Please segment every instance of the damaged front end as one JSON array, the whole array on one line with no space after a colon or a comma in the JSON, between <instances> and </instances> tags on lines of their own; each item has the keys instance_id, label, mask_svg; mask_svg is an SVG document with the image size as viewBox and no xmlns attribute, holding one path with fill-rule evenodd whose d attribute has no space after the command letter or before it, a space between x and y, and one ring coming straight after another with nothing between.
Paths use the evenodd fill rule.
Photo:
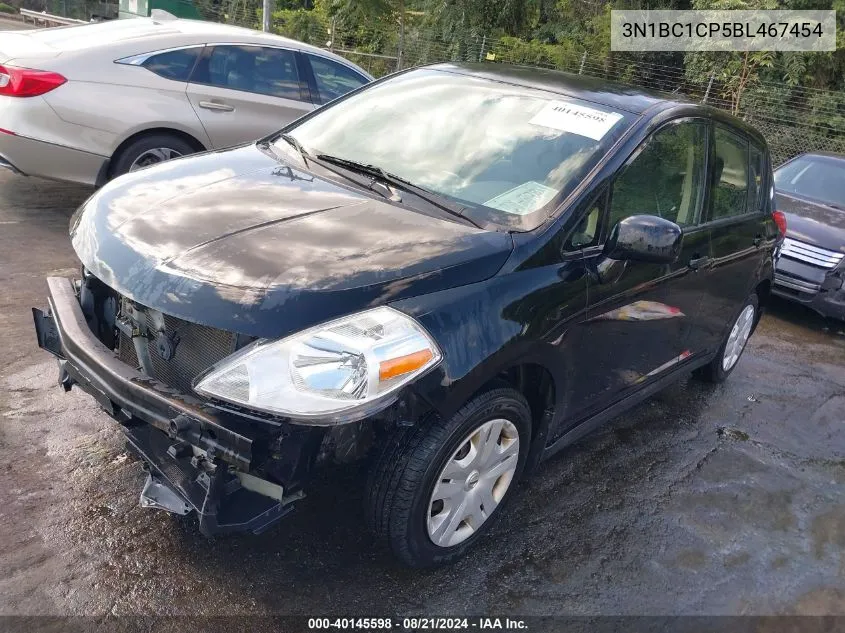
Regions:
<instances>
[{"instance_id":1,"label":"damaged front end","mask_svg":"<svg viewBox=\"0 0 845 633\"><path fill-rule=\"evenodd\" d=\"M68 391L75 385L95 398L107 413L121 425L129 450L143 462L149 474L141 496L141 505L178 514L198 513L200 530L207 535L236 531L262 532L292 509L293 502L304 496L302 489L319 460L338 454L357 456L369 429L350 424L341 431L323 427L295 425L278 418L256 419L208 405L192 394L190 383L195 375L252 341L242 336L179 320L123 298L90 274L78 282L62 278L49 278L49 310L32 309L39 346L59 358L59 383Z\"/></svg>"}]
</instances>

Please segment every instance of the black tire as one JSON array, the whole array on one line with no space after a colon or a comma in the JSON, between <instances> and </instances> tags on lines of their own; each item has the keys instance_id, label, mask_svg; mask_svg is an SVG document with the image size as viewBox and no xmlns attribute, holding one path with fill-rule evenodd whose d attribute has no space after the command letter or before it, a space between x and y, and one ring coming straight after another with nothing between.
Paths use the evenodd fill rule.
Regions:
<instances>
[{"instance_id":1,"label":"black tire","mask_svg":"<svg viewBox=\"0 0 845 633\"><path fill-rule=\"evenodd\" d=\"M740 309L727 331L724 339L714 359L707 365L699 369L695 372L698 377L707 382L716 383L724 382L736 367L747 345L743 346L738 358L727 370L724 369L723 362L726 348L730 338L732 329L747 307L751 305L754 309L752 331L752 334L760 315L759 301L756 294L752 293Z\"/></svg>"},{"instance_id":2,"label":"black tire","mask_svg":"<svg viewBox=\"0 0 845 633\"><path fill-rule=\"evenodd\" d=\"M498 388L476 397L450 418L424 421L414 427L390 434L371 470L367 488L367 519L369 528L378 536L386 541L400 560L413 567L429 567L453 562L465 554L491 526L499 516L502 508L512 495L522 473L529 447L531 434L531 411L525 399L516 389ZM508 420L517 428L519 439L519 453L515 472L505 493L491 514L471 536L459 544L449 547L436 546L429 536L427 526L430 499L438 476L472 430L497 417Z\"/></svg>"},{"instance_id":3,"label":"black tire","mask_svg":"<svg viewBox=\"0 0 845 633\"><path fill-rule=\"evenodd\" d=\"M182 138L173 134L161 133L154 133L137 138L117 153L113 159L110 171L110 177L115 178L128 172L137 159L147 152L160 148L168 149L182 156L197 152L197 148Z\"/></svg>"}]
</instances>

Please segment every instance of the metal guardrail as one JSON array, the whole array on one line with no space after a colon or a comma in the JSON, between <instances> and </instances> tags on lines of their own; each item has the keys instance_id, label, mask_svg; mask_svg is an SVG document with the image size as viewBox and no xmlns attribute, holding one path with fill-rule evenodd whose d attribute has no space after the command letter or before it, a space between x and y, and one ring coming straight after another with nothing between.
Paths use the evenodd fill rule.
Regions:
<instances>
[{"instance_id":1,"label":"metal guardrail","mask_svg":"<svg viewBox=\"0 0 845 633\"><path fill-rule=\"evenodd\" d=\"M56 26L88 24L88 22L41 12L34 11L26 9L20 9L20 13L23 17L25 23L31 23L37 26L42 25L47 27Z\"/></svg>"}]
</instances>

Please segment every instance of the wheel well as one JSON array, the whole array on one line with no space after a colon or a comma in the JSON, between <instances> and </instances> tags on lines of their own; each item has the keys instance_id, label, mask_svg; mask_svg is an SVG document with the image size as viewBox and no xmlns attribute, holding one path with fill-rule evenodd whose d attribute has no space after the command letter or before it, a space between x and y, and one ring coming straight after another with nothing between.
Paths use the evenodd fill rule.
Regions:
<instances>
[{"instance_id":1,"label":"wheel well","mask_svg":"<svg viewBox=\"0 0 845 633\"><path fill-rule=\"evenodd\" d=\"M767 304L770 297L771 291L771 281L768 279L763 280L756 286L755 291L758 297L759 306L763 307Z\"/></svg>"},{"instance_id":2,"label":"wheel well","mask_svg":"<svg viewBox=\"0 0 845 633\"><path fill-rule=\"evenodd\" d=\"M542 365L528 363L511 367L481 387L476 393L482 393L496 387L501 387L504 383L522 393L530 406L532 417L532 424L535 430L548 414L553 412L555 401L555 386L552 374Z\"/></svg>"},{"instance_id":3,"label":"wheel well","mask_svg":"<svg viewBox=\"0 0 845 633\"><path fill-rule=\"evenodd\" d=\"M113 153L110 163L113 166L118 156L130 145L140 138L157 134L166 134L178 137L186 142L194 148L196 152L204 151L206 148L198 139L187 133L171 128L151 128L136 133L124 140Z\"/></svg>"}]
</instances>

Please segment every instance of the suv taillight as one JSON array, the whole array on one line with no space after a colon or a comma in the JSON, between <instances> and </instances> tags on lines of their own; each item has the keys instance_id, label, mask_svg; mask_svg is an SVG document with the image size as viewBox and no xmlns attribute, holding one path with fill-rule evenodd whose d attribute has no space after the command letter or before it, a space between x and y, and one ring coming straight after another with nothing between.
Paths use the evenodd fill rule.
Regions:
<instances>
[{"instance_id":1,"label":"suv taillight","mask_svg":"<svg viewBox=\"0 0 845 633\"><path fill-rule=\"evenodd\" d=\"M0 65L0 96L23 97L40 96L62 85L67 81L63 76L52 72L6 66Z\"/></svg>"},{"instance_id":2,"label":"suv taillight","mask_svg":"<svg viewBox=\"0 0 845 633\"><path fill-rule=\"evenodd\" d=\"M781 211L776 211L772 212L772 216L777 226L781 236L785 236L787 229L787 222L785 214Z\"/></svg>"}]
</instances>

